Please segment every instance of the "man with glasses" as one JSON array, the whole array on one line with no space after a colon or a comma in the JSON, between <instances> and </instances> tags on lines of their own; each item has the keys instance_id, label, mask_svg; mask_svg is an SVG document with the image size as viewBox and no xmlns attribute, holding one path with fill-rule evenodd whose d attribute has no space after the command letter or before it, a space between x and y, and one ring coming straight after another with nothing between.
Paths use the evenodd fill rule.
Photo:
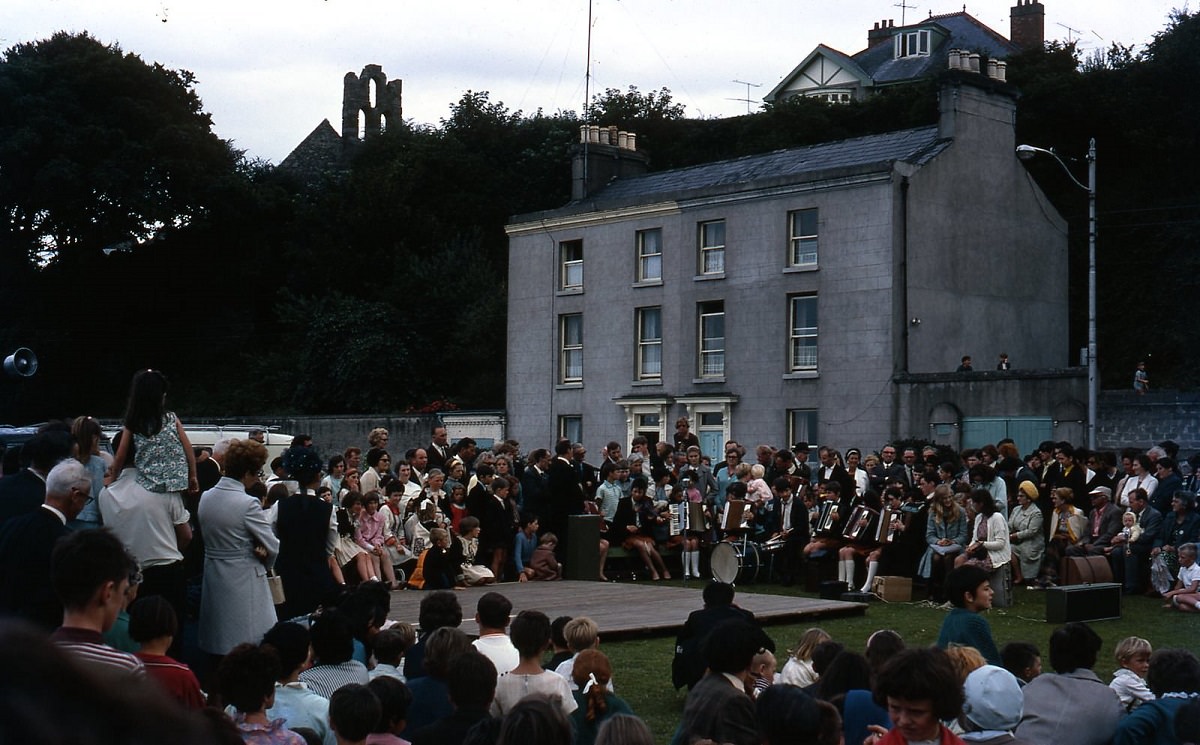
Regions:
<instances>
[{"instance_id":1,"label":"man with glasses","mask_svg":"<svg viewBox=\"0 0 1200 745\"><path fill-rule=\"evenodd\" d=\"M9 520L0 525L0 616L17 616L50 632L62 623L63 609L51 583L51 554L57 541L69 533L67 523L75 518L92 499L90 495L90 478L84 466L76 459L71 458L61 462L47 473L45 502L35 511Z\"/></svg>"}]
</instances>

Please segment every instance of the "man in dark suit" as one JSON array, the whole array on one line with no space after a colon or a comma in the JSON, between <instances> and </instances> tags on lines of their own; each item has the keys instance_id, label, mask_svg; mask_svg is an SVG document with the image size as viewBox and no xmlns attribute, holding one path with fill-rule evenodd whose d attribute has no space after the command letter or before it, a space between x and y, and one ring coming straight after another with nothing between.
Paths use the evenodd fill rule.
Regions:
<instances>
[{"instance_id":1,"label":"man in dark suit","mask_svg":"<svg viewBox=\"0 0 1200 745\"><path fill-rule=\"evenodd\" d=\"M12 518L0 526L0 615L19 617L51 632L62 623L63 610L51 580L51 554L58 539L68 534L67 523L75 518L90 500L90 478L82 463L69 458L53 468L47 476L44 504L29 513Z\"/></svg>"},{"instance_id":2,"label":"man in dark suit","mask_svg":"<svg viewBox=\"0 0 1200 745\"><path fill-rule=\"evenodd\" d=\"M548 530L547 522L549 505L547 491L547 480L546 471L550 466L551 455L548 450L540 448L530 452L528 463L521 476L522 510L536 515L540 518L541 528L540 533Z\"/></svg>"},{"instance_id":3,"label":"man in dark suit","mask_svg":"<svg viewBox=\"0 0 1200 745\"><path fill-rule=\"evenodd\" d=\"M857 486L855 481L841 464L837 463L832 449L826 446L821 446L817 452L822 466L818 469L817 484L823 484L829 481L834 481L840 484L840 494L854 496Z\"/></svg>"},{"instance_id":4,"label":"man in dark suit","mask_svg":"<svg viewBox=\"0 0 1200 745\"><path fill-rule=\"evenodd\" d=\"M885 484L890 480L903 482L907 485L916 485L907 483L906 476L906 471L903 465L897 458L897 452L895 446L887 443L881 450L881 457L880 464L873 470L872 474L877 482Z\"/></svg>"},{"instance_id":5,"label":"man in dark suit","mask_svg":"<svg viewBox=\"0 0 1200 745\"><path fill-rule=\"evenodd\" d=\"M810 541L810 531L807 506L795 495L790 478L781 475L773 483L773 491L775 495L775 508L771 513L765 532L770 538L767 544L782 540L782 546L777 549L775 560L783 586L791 586L799 573L803 547Z\"/></svg>"},{"instance_id":6,"label":"man in dark suit","mask_svg":"<svg viewBox=\"0 0 1200 745\"><path fill-rule=\"evenodd\" d=\"M48 429L37 434L21 447L20 457L23 467L20 471L0 479L0 523L17 516L34 512L43 504L46 493L45 487L47 475L58 463L69 456L71 444L69 433L58 429Z\"/></svg>"},{"instance_id":7,"label":"man in dark suit","mask_svg":"<svg viewBox=\"0 0 1200 745\"><path fill-rule=\"evenodd\" d=\"M775 651L775 644L758 626L753 613L734 605L735 590L733 585L719 582L714 580L705 587L702 593L704 608L691 612L677 636L672 667L672 679L676 689L686 686L693 687L701 679L708 664L704 651L704 644L711 633L723 622L733 620L745 623L750 627L750 638L756 649L764 648Z\"/></svg>"},{"instance_id":8,"label":"man in dark suit","mask_svg":"<svg viewBox=\"0 0 1200 745\"><path fill-rule=\"evenodd\" d=\"M693 742L703 739L735 745L758 745L761 741L758 736L754 702L746 689L753 684L754 676L750 669L754 656L762 646L759 640L762 630L743 618L723 621L713 629L704 643L704 657L709 671L690 690L679 727L678 742Z\"/></svg>"},{"instance_id":9,"label":"man in dark suit","mask_svg":"<svg viewBox=\"0 0 1200 745\"><path fill-rule=\"evenodd\" d=\"M445 464L450 455L450 448L447 429L440 424L432 428L431 437L431 444L425 449L427 454L427 468L437 468L445 471Z\"/></svg>"},{"instance_id":10,"label":"man in dark suit","mask_svg":"<svg viewBox=\"0 0 1200 745\"><path fill-rule=\"evenodd\" d=\"M560 556L565 556L566 546L569 541L567 534L567 516L584 514L584 498L578 475L570 459L571 453L571 442L564 438L555 443L555 455L547 470L547 514L543 521L551 532L555 532L559 539L558 550Z\"/></svg>"},{"instance_id":11,"label":"man in dark suit","mask_svg":"<svg viewBox=\"0 0 1200 745\"><path fill-rule=\"evenodd\" d=\"M1129 540L1120 532L1113 538L1111 551L1109 555L1115 578L1123 582L1123 593L1128 594L1139 594L1144 591L1149 574L1150 554L1153 548L1163 545L1162 529L1163 515L1151 506L1142 492L1134 489L1129 498L1129 508L1136 516L1138 526L1143 530L1137 540Z\"/></svg>"}]
</instances>

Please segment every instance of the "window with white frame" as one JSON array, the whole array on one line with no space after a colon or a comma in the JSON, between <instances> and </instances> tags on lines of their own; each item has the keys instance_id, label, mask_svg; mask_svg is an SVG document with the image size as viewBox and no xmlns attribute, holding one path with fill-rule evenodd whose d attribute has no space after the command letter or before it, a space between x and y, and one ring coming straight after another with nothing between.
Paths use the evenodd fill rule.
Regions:
<instances>
[{"instance_id":1,"label":"window with white frame","mask_svg":"<svg viewBox=\"0 0 1200 745\"><path fill-rule=\"evenodd\" d=\"M578 415L562 415L558 417L559 423L558 432L560 438L565 438L574 443L578 443L582 441L582 416Z\"/></svg>"},{"instance_id":2,"label":"window with white frame","mask_svg":"<svg viewBox=\"0 0 1200 745\"><path fill-rule=\"evenodd\" d=\"M715 301L698 304L698 320L699 378L723 378L725 373L725 317L723 301Z\"/></svg>"},{"instance_id":3,"label":"window with white frame","mask_svg":"<svg viewBox=\"0 0 1200 745\"><path fill-rule=\"evenodd\" d=\"M814 208L793 211L789 213L789 265L793 267L804 267L815 266L818 262L818 210Z\"/></svg>"},{"instance_id":4,"label":"window with white frame","mask_svg":"<svg viewBox=\"0 0 1200 745\"><path fill-rule=\"evenodd\" d=\"M790 372L813 371L817 369L818 332L817 299L816 295L797 295L789 298L790 331L789 348L789 368Z\"/></svg>"},{"instance_id":5,"label":"window with white frame","mask_svg":"<svg viewBox=\"0 0 1200 745\"><path fill-rule=\"evenodd\" d=\"M636 309L637 341L637 380L661 380L662 370L662 313L661 306Z\"/></svg>"},{"instance_id":6,"label":"window with white frame","mask_svg":"<svg viewBox=\"0 0 1200 745\"><path fill-rule=\"evenodd\" d=\"M583 240L574 240L560 243L559 247L560 261L560 271L559 290L566 291L583 289Z\"/></svg>"},{"instance_id":7,"label":"window with white frame","mask_svg":"<svg viewBox=\"0 0 1200 745\"><path fill-rule=\"evenodd\" d=\"M572 383L583 382L583 329L582 314L569 314L560 316L560 383Z\"/></svg>"},{"instance_id":8,"label":"window with white frame","mask_svg":"<svg viewBox=\"0 0 1200 745\"><path fill-rule=\"evenodd\" d=\"M662 277L662 229L651 229L637 232L637 282L661 281Z\"/></svg>"},{"instance_id":9,"label":"window with white frame","mask_svg":"<svg viewBox=\"0 0 1200 745\"><path fill-rule=\"evenodd\" d=\"M806 442L814 445L819 442L818 433L818 413L816 409L789 409L787 413L788 417L788 443ZM815 446L811 452L816 452Z\"/></svg>"},{"instance_id":10,"label":"window with white frame","mask_svg":"<svg viewBox=\"0 0 1200 745\"><path fill-rule=\"evenodd\" d=\"M928 56L930 52L930 34L929 29L898 33L895 37L895 57L899 58L915 56Z\"/></svg>"},{"instance_id":11,"label":"window with white frame","mask_svg":"<svg viewBox=\"0 0 1200 745\"><path fill-rule=\"evenodd\" d=\"M699 223L699 268L701 274L708 275L725 273L725 220L720 220Z\"/></svg>"}]
</instances>

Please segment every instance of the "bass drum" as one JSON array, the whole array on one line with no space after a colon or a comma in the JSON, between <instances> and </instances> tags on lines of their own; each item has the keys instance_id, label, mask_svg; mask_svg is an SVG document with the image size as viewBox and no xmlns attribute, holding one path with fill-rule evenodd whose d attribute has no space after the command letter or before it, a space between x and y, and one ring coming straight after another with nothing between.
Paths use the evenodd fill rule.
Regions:
<instances>
[{"instance_id":1,"label":"bass drum","mask_svg":"<svg viewBox=\"0 0 1200 745\"><path fill-rule=\"evenodd\" d=\"M726 541L714 545L710 559L710 565L714 581L731 584L740 582L749 583L755 581L759 572L760 560L759 549L755 543L734 543Z\"/></svg>"}]
</instances>

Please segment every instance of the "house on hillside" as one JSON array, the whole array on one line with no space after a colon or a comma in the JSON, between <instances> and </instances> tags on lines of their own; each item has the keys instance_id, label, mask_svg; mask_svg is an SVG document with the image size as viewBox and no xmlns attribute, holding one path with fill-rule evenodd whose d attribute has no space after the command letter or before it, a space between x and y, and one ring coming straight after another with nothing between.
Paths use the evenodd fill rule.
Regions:
<instances>
[{"instance_id":1,"label":"house on hillside","mask_svg":"<svg viewBox=\"0 0 1200 745\"><path fill-rule=\"evenodd\" d=\"M514 217L506 229L509 236L507 387L507 434L534 448L559 435L597 447L610 440L669 439L677 416L688 416L706 454L720 460L725 439L780 445L797 441L875 447L896 436L919 436L961 448L1012 436L1025 453L1043 439L1082 439L1086 380L1081 368L1067 369L1067 226L1014 155L1015 90L1006 83L975 73L947 69L940 80L940 119L933 125L650 174L631 134L599 143L594 126L575 156L573 198L564 208ZM961 356L973 355L978 372L955 372ZM992 370L1001 351L1014 362L1010 373Z\"/></svg>"},{"instance_id":2,"label":"house on hillside","mask_svg":"<svg viewBox=\"0 0 1200 745\"><path fill-rule=\"evenodd\" d=\"M1003 60L1022 49L1039 48L1044 42L1045 7L1036 0L1017 0L1017 5L1010 9L1010 38L1006 38L965 11L929 17L917 23L896 27L891 19L876 23L868 32L867 47L852 56L822 44L809 54L764 97L765 102L774 103L794 96L815 97L838 103L860 100L883 88L931 78L947 67L951 51L964 50L992 60Z\"/></svg>"}]
</instances>

